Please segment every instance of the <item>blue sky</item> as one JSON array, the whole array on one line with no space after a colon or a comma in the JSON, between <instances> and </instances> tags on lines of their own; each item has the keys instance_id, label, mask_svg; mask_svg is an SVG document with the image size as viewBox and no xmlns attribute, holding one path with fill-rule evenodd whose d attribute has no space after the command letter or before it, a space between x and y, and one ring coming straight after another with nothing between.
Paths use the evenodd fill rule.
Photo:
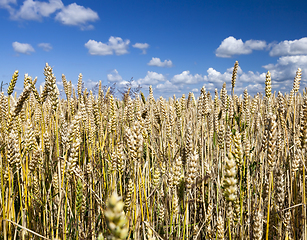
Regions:
<instances>
[{"instance_id":1,"label":"blue sky","mask_svg":"<svg viewBox=\"0 0 307 240\"><path fill-rule=\"evenodd\" d=\"M275 1L261 0L231 1L227 0L217 1L192 0L182 1L119 0L97 1L89 0L71 1L51 0L47 1L21 0L0 0L0 80L8 84L14 71L18 69L20 74L17 89L21 90L25 73L38 78L37 87L44 82L43 69L47 61L52 66L60 89L61 87L61 75L65 74L66 78L76 84L80 72L86 85L90 90L100 79L105 86L115 82L119 88L133 77L133 85L141 84L143 92L147 95L149 85L153 86L155 97L161 96L168 97L175 93L177 97L192 91L197 97L202 86L213 93L216 87L219 91L224 81L230 91L232 68L237 59L240 65L235 90L240 95L246 87L251 95L264 91L265 72L270 71L272 75L273 91L290 92L297 67L302 69L301 89L307 86L307 1Z\"/></svg>"}]
</instances>

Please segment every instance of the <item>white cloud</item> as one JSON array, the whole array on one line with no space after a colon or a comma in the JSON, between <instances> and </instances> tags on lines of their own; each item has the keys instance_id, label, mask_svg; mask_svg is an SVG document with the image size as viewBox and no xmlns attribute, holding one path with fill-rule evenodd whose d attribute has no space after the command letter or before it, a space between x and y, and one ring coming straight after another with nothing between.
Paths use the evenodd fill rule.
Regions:
<instances>
[{"instance_id":1,"label":"white cloud","mask_svg":"<svg viewBox=\"0 0 307 240\"><path fill-rule=\"evenodd\" d=\"M217 84L219 86L223 86L221 85L225 82L227 83L231 82L232 79L233 67L226 69L226 72L222 73L218 71L213 68L209 68L207 71L207 80L208 82ZM239 75L243 74L243 72L240 66L239 66L237 71L237 75Z\"/></svg>"},{"instance_id":2,"label":"white cloud","mask_svg":"<svg viewBox=\"0 0 307 240\"><path fill-rule=\"evenodd\" d=\"M265 41L259 40L247 40L245 43L245 47L248 48L252 49L253 50L263 50L267 45Z\"/></svg>"},{"instance_id":3,"label":"white cloud","mask_svg":"<svg viewBox=\"0 0 307 240\"><path fill-rule=\"evenodd\" d=\"M166 81L166 77L162 74L156 73L158 72L148 71L145 77L143 78L139 78L138 80L134 80L130 81L132 85L132 87L143 86L155 85L161 82L162 82ZM110 82L117 82L120 87L123 86L124 86L129 83L129 81L123 80L122 76L120 76L120 75L116 69L114 69L111 73L107 74L107 80Z\"/></svg>"},{"instance_id":4,"label":"white cloud","mask_svg":"<svg viewBox=\"0 0 307 240\"><path fill-rule=\"evenodd\" d=\"M138 79L138 84L143 85L154 85L162 81L165 81L166 79L166 77L162 74L157 73L152 71L148 71L146 76L143 78Z\"/></svg>"},{"instance_id":5,"label":"white cloud","mask_svg":"<svg viewBox=\"0 0 307 240\"><path fill-rule=\"evenodd\" d=\"M98 42L94 40L89 40L85 45L85 47L89 49L89 53L92 55L113 55L113 50L111 46L107 44L101 43L103 42Z\"/></svg>"},{"instance_id":6,"label":"white cloud","mask_svg":"<svg viewBox=\"0 0 307 240\"><path fill-rule=\"evenodd\" d=\"M195 74L194 77L191 73L190 75L190 71L184 71L180 74L178 74L173 77L172 80L173 83L182 84L195 84L199 82L204 81L204 77L203 77L199 74Z\"/></svg>"},{"instance_id":7,"label":"white cloud","mask_svg":"<svg viewBox=\"0 0 307 240\"><path fill-rule=\"evenodd\" d=\"M30 55L31 52L35 52L34 48L29 44L27 43L20 43L16 41L12 43L13 48L15 52L20 53L26 54Z\"/></svg>"},{"instance_id":8,"label":"white cloud","mask_svg":"<svg viewBox=\"0 0 307 240\"><path fill-rule=\"evenodd\" d=\"M265 69L269 70L271 74L272 80L278 81L293 80L296 72L299 67L302 69L302 79L306 78L305 77L304 72L306 72L307 74L307 55L299 55L297 56L285 56L281 57L278 59L276 64L270 64L263 66Z\"/></svg>"},{"instance_id":9,"label":"white cloud","mask_svg":"<svg viewBox=\"0 0 307 240\"><path fill-rule=\"evenodd\" d=\"M233 56L234 55L248 54L252 53L253 50L263 50L267 45L265 41L257 40L248 40L244 43L241 39L237 39L232 36L229 36L229 37L223 40L221 44L216 50L216 56L218 57L229 58Z\"/></svg>"},{"instance_id":10,"label":"white cloud","mask_svg":"<svg viewBox=\"0 0 307 240\"><path fill-rule=\"evenodd\" d=\"M255 83L251 82L246 86L239 87L235 87L235 93L241 95L241 94L243 95L245 89L247 89L249 95L253 96L260 92L264 93L265 86L264 83L265 79L264 78L263 83ZM274 89L273 90L274 92Z\"/></svg>"},{"instance_id":11,"label":"white cloud","mask_svg":"<svg viewBox=\"0 0 307 240\"><path fill-rule=\"evenodd\" d=\"M44 51L48 52L53 49L52 48L52 47L50 43L39 43L38 46L39 47L43 49Z\"/></svg>"},{"instance_id":12,"label":"white cloud","mask_svg":"<svg viewBox=\"0 0 307 240\"><path fill-rule=\"evenodd\" d=\"M61 0L49 0L49 2L44 2L29 0L25 0L20 8L17 12L11 14L11 18L15 20L21 19L30 20L42 20L42 17L47 17L59 9L62 9L64 6Z\"/></svg>"},{"instance_id":13,"label":"white cloud","mask_svg":"<svg viewBox=\"0 0 307 240\"><path fill-rule=\"evenodd\" d=\"M225 81L226 83L231 81L231 76L233 75L229 72L224 72L223 74L213 68L209 68L207 71L208 75L207 74L207 79L209 83L213 83L216 89L217 88L220 89Z\"/></svg>"},{"instance_id":14,"label":"white cloud","mask_svg":"<svg viewBox=\"0 0 307 240\"><path fill-rule=\"evenodd\" d=\"M260 73L258 72L254 73L253 71L250 71L246 72L245 74L245 72L240 75L239 78L238 82L240 81L248 83L254 82L252 83L264 83L266 77L266 73Z\"/></svg>"},{"instance_id":15,"label":"white cloud","mask_svg":"<svg viewBox=\"0 0 307 240\"><path fill-rule=\"evenodd\" d=\"M0 0L0 8L3 8L8 10L10 14L13 14L14 10L11 6L11 4L17 4L17 1L15 0Z\"/></svg>"},{"instance_id":16,"label":"white cloud","mask_svg":"<svg viewBox=\"0 0 307 240\"><path fill-rule=\"evenodd\" d=\"M136 44L132 45L132 47L137 48L141 50L142 50L142 54L146 54L146 50L149 46L149 44L147 43L134 43Z\"/></svg>"},{"instance_id":17,"label":"white cloud","mask_svg":"<svg viewBox=\"0 0 307 240\"><path fill-rule=\"evenodd\" d=\"M3 8L1 7L5 8L9 5L11 4L15 4L18 2L15 0L0 0L0 8Z\"/></svg>"},{"instance_id":18,"label":"white cloud","mask_svg":"<svg viewBox=\"0 0 307 240\"><path fill-rule=\"evenodd\" d=\"M237 74L237 79L234 90L237 95L243 94L244 90L247 89L250 95L254 95L260 92L264 93L265 87L265 83L266 71L269 70L272 76L272 92L276 91L289 92L293 85L293 81L298 67L302 68L302 75L301 86L307 86L307 79L305 75L307 72L307 55L301 55L299 56L288 56L280 57L276 63L263 66L266 70L262 72L244 71L239 67ZM232 67L223 72L220 72L213 68L208 68L206 75L197 74L193 75L188 71L184 71L181 73L173 76L169 81L165 75L152 72L153 75L161 76L161 81L155 80L149 75L150 71L144 79L149 80L137 81L141 86L147 83L153 85L154 91L155 92L165 97L169 97L175 93L183 93L187 94L187 91L198 92L202 85L204 85L207 91L211 92L212 96L214 96L214 90L218 89L219 93L225 81L228 94L231 94L231 83L233 68Z\"/></svg>"},{"instance_id":19,"label":"white cloud","mask_svg":"<svg viewBox=\"0 0 307 240\"><path fill-rule=\"evenodd\" d=\"M156 89L160 92L166 92L171 93L180 92L179 88L171 82L167 80L165 83L161 83L156 86Z\"/></svg>"},{"instance_id":20,"label":"white cloud","mask_svg":"<svg viewBox=\"0 0 307 240\"><path fill-rule=\"evenodd\" d=\"M158 58L152 57L152 58L148 64L147 65L151 66L166 67L172 67L173 65L172 61L170 60L164 60L164 62L161 62L160 58Z\"/></svg>"},{"instance_id":21,"label":"white cloud","mask_svg":"<svg viewBox=\"0 0 307 240\"><path fill-rule=\"evenodd\" d=\"M89 8L86 8L75 3L69 4L68 6L64 6L63 2L60 0L50 0L46 2L31 0L25 0L21 6L20 9L16 10L11 7L10 4L16 4L16 0L0 0L0 8L7 8L10 13L11 19L16 20L22 19L27 20L34 20L41 21L43 17L48 17L52 14L56 12L55 19L65 25L75 26L79 26L82 30L95 28L87 22L93 22L99 19L98 13Z\"/></svg>"},{"instance_id":22,"label":"white cloud","mask_svg":"<svg viewBox=\"0 0 307 240\"><path fill-rule=\"evenodd\" d=\"M119 88L123 88L127 87L127 85L132 88L136 88L140 85L137 83L138 82L134 80L130 81L128 81L124 80L118 83Z\"/></svg>"},{"instance_id":23,"label":"white cloud","mask_svg":"<svg viewBox=\"0 0 307 240\"><path fill-rule=\"evenodd\" d=\"M119 85L122 87L128 84L129 84L129 82L125 80L124 80L120 82L119 81Z\"/></svg>"},{"instance_id":24,"label":"white cloud","mask_svg":"<svg viewBox=\"0 0 307 240\"><path fill-rule=\"evenodd\" d=\"M238 66L237 73L238 75L239 73L239 75L243 73L243 71L240 66ZM227 68L227 72L226 70L227 73L231 73L232 75L234 67L230 67L232 68Z\"/></svg>"},{"instance_id":25,"label":"white cloud","mask_svg":"<svg viewBox=\"0 0 307 240\"><path fill-rule=\"evenodd\" d=\"M122 77L121 77L116 69L114 69L111 73L107 74L107 80L110 82L119 82L123 80Z\"/></svg>"},{"instance_id":26,"label":"white cloud","mask_svg":"<svg viewBox=\"0 0 307 240\"><path fill-rule=\"evenodd\" d=\"M114 51L116 55L120 55L127 54L128 52L127 50L130 43L130 40L127 40L123 41L122 38L118 37L114 37L112 35L109 39L109 44L112 48Z\"/></svg>"},{"instance_id":27,"label":"white cloud","mask_svg":"<svg viewBox=\"0 0 307 240\"><path fill-rule=\"evenodd\" d=\"M58 14L57 12L55 19L65 25L79 26L83 29L88 29L94 27L91 25L87 25L88 22L93 22L99 19L98 13L89 8L86 8L75 3L73 3L69 5L64 7Z\"/></svg>"},{"instance_id":28,"label":"white cloud","mask_svg":"<svg viewBox=\"0 0 307 240\"><path fill-rule=\"evenodd\" d=\"M264 92L264 85L266 73L262 73L250 71L245 72L239 67L237 73L237 77L235 85L235 93L240 94L247 88L250 94L255 94L258 92ZM224 82L226 83L226 87L230 94L231 89L232 85L232 75L233 67L228 69L223 73L218 71L213 68L209 68L207 71L208 75L206 76L207 82L204 84L207 90L214 91L216 87L219 91L222 87Z\"/></svg>"},{"instance_id":29,"label":"white cloud","mask_svg":"<svg viewBox=\"0 0 307 240\"><path fill-rule=\"evenodd\" d=\"M307 85L307 79L304 73L307 72L307 55L301 55L299 56L288 56L280 57L276 64L270 64L263 66L265 69L270 71L272 79L272 92L277 91L288 92L292 89L294 76L299 66L302 70L302 75L301 86ZM246 88L251 96L259 92L264 93L265 85L266 71L263 72L243 71L239 67L238 71L237 80L235 84L235 90L234 88L236 94L242 94ZM216 87L219 91L221 89L224 82L226 82L227 91L231 91L231 86L232 68L227 69L224 73L220 72L213 68L209 68L207 71L207 76L205 76L205 88L213 93L213 92Z\"/></svg>"},{"instance_id":30,"label":"white cloud","mask_svg":"<svg viewBox=\"0 0 307 240\"><path fill-rule=\"evenodd\" d=\"M117 55L121 55L129 53L128 52L128 48L130 41L131 40L127 40L123 41L121 37L114 37L112 35L107 43L98 42L94 40L89 40L86 44L85 42L85 47L89 49L89 53L92 55L113 55L115 51L116 56Z\"/></svg>"},{"instance_id":31,"label":"white cloud","mask_svg":"<svg viewBox=\"0 0 307 240\"><path fill-rule=\"evenodd\" d=\"M229 68L223 73L220 72L213 68L208 68L207 72L207 76L204 77L206 82L205 85L206 89L207 89L214 92L215 88L220 89L222 88L224 82L226 83L226 87L229 91L231 88L231 84L233 68L232 66L231 68ZM243 86L243 81L239 80L238 80L240 76L244 74L242 70L239 65L237 73L237 80L235 86L236 86L235 89L238 89L238 87Z\"/></svg>"},{"instance_id":32,"label":"white cloud","mask_svg":"<svg viewBox=\"0 0 307 240\"><path fill-rule=\"evenodd\" d=\"M215 86L213 83L205 82L203 85L207 91L213 92L214 91L216 87Z\"/></svg>"},{"instance_id":33,"label":"white cloud","mask_svg":"<svg viewBox=\"0 0 307 240\"><path fill-rule=\"evenodd\" d=\"M307 37L305 37L300 39L291 41L286 40L279 43L275 45L273 45L272 49L269 54L271 55L269 56L279 56L300 55L307 54Z\"/></svg>"},{"instance_id":34,"label":"white cloud","mask_svg":"<svg viewBox=\"0 0 307 240\"><path fill-rule=\"evenodd\" d=\"M89 91L96 87L96 85L97 87L99 83L97 82L99 81L94 81L90 79L88 79L88 80L84 82L85 89L86 87L88 90Z\"/></svg>"},{"instance_id":35,"label":"white cloud","mask_svg":"<svg viewBox=\"0 0 307 240\"><path fill-rule=\"evenodd\" d=\"M56 83L58 87L58 88L63 87L63 81L57 81Z\"/></svg>"}]
</instances>

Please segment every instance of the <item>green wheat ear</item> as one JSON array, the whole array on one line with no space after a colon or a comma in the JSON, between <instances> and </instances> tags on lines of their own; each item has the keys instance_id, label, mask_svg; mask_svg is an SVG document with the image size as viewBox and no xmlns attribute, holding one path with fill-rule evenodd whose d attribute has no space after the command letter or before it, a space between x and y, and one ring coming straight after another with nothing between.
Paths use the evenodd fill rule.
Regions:
<instances>
[{"instance_id":1,"label":"green wheat ear","mask_svg":"<svg viewBox=\"0 0 307 240\"><path fill-rule=\"evenodd\" d=\"M117 194L116 192L113 192L112 196L108 199L107 204L107 209L106 209L104 214L108 221L108 225L112 235L112 239L116 239L117 240L122 239L126 239L128 235L128 222L125 214L123 210L124 206L124 202L121 199Z\"/></svg>"},{"instance_id":2,"label":"green wheat ear","mask_svg":"<svg viewBox=\"0 0 307 240\"><path fill-rule=\"evenodd\" d=\"M102 233L100 233L97 238L97 240L104 240L105 239Z\"/></svg>"},{"instance_id":3,"label":"green wheat ear","mask_svg":"<svg viewBox=\"0 0 307 240\"><path fill-rule=\"evenodd\" d=\"M143 92L140 91L141 97L143 103L146 104L146 100L144 95Z\"/></svg>"}]
</instances>

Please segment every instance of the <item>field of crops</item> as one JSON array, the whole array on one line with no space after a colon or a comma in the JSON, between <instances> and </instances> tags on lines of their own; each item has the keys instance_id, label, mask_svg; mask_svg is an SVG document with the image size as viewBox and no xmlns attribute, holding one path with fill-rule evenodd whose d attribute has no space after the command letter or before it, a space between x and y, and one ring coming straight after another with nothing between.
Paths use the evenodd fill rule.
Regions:
<instances>
[{"instance_id":1,"label":"field of crops","mask_svg":"<svg viewBox=\"0 0 307 240\"><path fill-rule=\"evenodd\" d=\"M266 76L263 93L251 97L245 89L241 97L234 94L238 65L237 61L232 72L232 92L227 92L225 83L221 90L211 94L203 87L198 97L191 93L187 96L154 99L151 86L147 100L142 93L134 96L128 90L122 99L115 98L109 90L103 90L100 82L97 94L82 88L82 74L79 75L77 89L72 89L72 83L62 75L65 97L61 97L51 68L47 63L44 69L45 85L40 91L34 86L37 80L25 75L23 91L18 98L14 92L18 71L14 73L6 93L0 93L0 239L168 239L307 239L305 158L307 143L307 91L300 91L301 70L299 68L294 78L293 89L287 93L272 93L270 72Z\"/></svg>"}]
</instances>

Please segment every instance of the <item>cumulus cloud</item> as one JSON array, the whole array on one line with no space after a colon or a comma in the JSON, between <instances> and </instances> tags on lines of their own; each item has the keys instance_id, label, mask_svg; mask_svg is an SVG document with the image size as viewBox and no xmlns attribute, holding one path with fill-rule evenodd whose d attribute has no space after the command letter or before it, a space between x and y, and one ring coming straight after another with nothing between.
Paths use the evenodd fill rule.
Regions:
<instances>
[{"instance_id":1,"label":"cumulus cloud","mask_svg":"<svg viewBox=\"0 0 307 240\"><path fill-rule=\"evenodd\" d=\"M35 52L34 48L29 44L27 43L20 43L16 41L12 43L13 48L15 52L25 54L30 55L31 52Z\"/></svg>"},{"instance_id":2,"label":"cumulus cloud","mask_svg":"<svg viewBox=\"0 0 307 240\"><path fill-rule=\"evenodd\" d=\"M14 10L11 5L12 4L17 4L17 1L15 0L0 0L0 8L3 8L8 10L10 14L13 14Z\"/></svg>"},{"instance_id":3,"label":"cumulus cloud","mask_svg":"<svg viewBox=\"0 0 307 240\"><path fill-rule=\"evenodd\" d=\"M18 2L15 0L0 0L0 8L5 8L11 4L15 4Z\"/></svg>"},{"instance_id":4,"label":"cumulus cloud","mask_svg":"<svg viewBox=\"0 0 307 240\"><path fill-rule=\"evenodd\" d=\"M293 85L293 81L298 67L302 68L302 75L301 86L307 85L307 79L304 74L307 73L307 55L298 55L296 56L286 56L280 57L276 63L263 66L265 70L260 72L254 71L243 71L239 66L237 74L237 79L234 90L237 95L243 94L244 90L247 89L250 95L254 95L260 92L264 93L266 73L268 69L272 76L272 91L276 91L289 92ZM155 91L165 97L171 96L175 93L187 93L187 91L198 92L202 85L213 94L215 89L220 90L224 82L226 82L226 87L229 95L231 91L231 82L233 67L227 69L221 72L211 67L207 71L206 75L196 74L191 74L190 71L183 71L182 73L175 75L169 79L164 75L153 72L151 74L161 77L160 81L154 79L150 76L150 71L145 78L149 81L143 81L145 83L152 84ZM137 82L142 86L142 81L138 81Z\"/></svg>"},{"instance_id":5,"label":"cumulus cloud","mask_svg":"<svg viewBox=\"0 0 307 240\"><path fill-rule=\"evenodd\" d=\"M224 82L226 82L226 87L229 95L231 90L231 81L233 66L222 73L213 68L208 68L206 75L196 74L191 74L190 71L184 71L181 73L173 76L172 78L168 79L165 75L148 71L146 76L136 81L134 84L144 86L153 85L154 91L155 92L166 97L173 95L175 93L187 93L187 91L198 92L203 84L207 90L214 94L214 90L218 89L219 92ZM235 86L235 93L241 95L246 88L251 96L260 92L264 93L266 71L262 72L244 71L239 67L238 70L237 80ZM281 90L284 92L292 88L293 81L297 67L296 65L292 72L288 74L291 78L280 81L276 81L274 77L278 75L272 74L272 85L273 91ZM281 59L278 63L266 67L271 69L272 71L276 70L284 69L286 64L293 63L304 62L307 70L307 55L306 59L302 58L298 59ZM302 75L302 83L307 82ZM280 76L285 72L279 72ZM123 85L126 81L121 81Z\"/></svg>"},{"instance_id":6,"label":"cumulus cloud","mask_svg":"<svg viewBox=\"0 0 307 240\"><path fill-rule=\"evenodd\" d=\"M88 22L93 22L99 19L98 13L89 8L86 8L75 3L70 4L70 5L63 7L59 13L57 13L55 19L65 25L78 26L82 28L80 29L90 29L94 27L92 25L88 25Z\"/></svg>"},{"instance_id":7,"label":"cumulus cloud","mask_svg":"<svg viewBox=\"0 0 307 240\"><path fill-rule=\"evenodd\" d=\"M263 80L263 83L255 83L251 82L250 84L244 86L238 87L235 88L235 93L239 95L243 94L244 90L247 89L249 95L253 96L260 92L264 93L265 86ZM272 85L273 90L274 92L274 88Z\"/></svg>"},{"instance_id":8,"label":"cumulus cloud","mask_svg":"<svg viewBox=\"0 0 307 240\"><path fill-rule=\"evenodd\" d=\"M100 42L98 42L94 40L89 40L85 45L85 47L89 49L89 53L92 55L113 55L113 50L111 46L107 44Z\"/></svg>"},{"instance_id":9,"label":"cumulus cloud","mask_svg":"<svg viewBox=\"0 0 307 240\"><path fill-rule=\"evenodd\" d=\"M139 87L139 83L138 85L137 81L133 80L129 81L125 80L120 81L117 85L120 89L123 89L127 87L128 86L132 88L137 88Z\"/></svg>"},{"instance_id":10,"label":"cumulus cloud","mask_svg":"<svg viewBox=\"0 0 307 240\"><path fill-rule=\"evenodd\" d=\"M220 72L213 68L208 68L206 75L196 74L191 74L190 71L183 71L182 73L174 75L169 81L165 75L154 72L148 71L146 77L139 80L135 82L143 86L153 85L154 90L165 97L172 95L174 93L188 93L185 91L191 91L195 93L199 92L202 85L204 85L207 90L214 94L214 90L217 88L219 91L225 81L227 83L226 87L230 94L231 88L231 79L232 75L233 67L230 67L224 72ZM249 94L255 94L258 92L264 92L265 72L262 73L250 71L244 72L239 66L238 70L237 83L236 81L235 92L238 94L243 94L244 89L248 89Z\"/></svg>"},{"instance_id":11,"label":"cumulus cloud","mask_svg":"<svg viewBox=\"0 0 307 240\"><path fill-rule=\"evenodd\" d=\"M109 44L112 48L114 51L116 55L120 55L127 54L128 52L128 50L127 50L130 43L130 40L127 40L123 41L122 38L118 37L112 37L112 35L109 39Z\"/></svg>"},{"instance_id":12,"label":"cumulus cloud","mask_svg":"<svg viewBox=\"0 0 307 240\"><path fill-rule=\"evenodd\" d=\"M165 81L166 79L166 77L162 74L156 73L158 72L148 71L146 76L143 78L138 79L138 84L143 85L154 85L162 81Z\"/></svg>"},{"instance_id":13,"label":"cumulus cloud","mask_svg":"<svg viewBox=\"0 0 307 240\"><path fill-rule=\"evenodd\" d=\"M166 77L162 74L156 73L158 72L148 71L145 77L143 78L139 78L138 80L134 80L128 81L123 79L116 69L114 69L111 73L107 74L107 80L110 82L114 82L118 83L119 87L126 86L124 85L132 83L131 84L132 87L144 86L155 85L162 82L166 81Z\"/></svg>"},{"instance_id":14,"label":"cumulus cloud","mask_svg":"<svg viewBox=\"0 0 307 240\"><path fill-rule=\"evenodd\" d=\"M89 79L85 81L84 84L85 88L89 89L90 90L91 90L96 87L98 86L99 82L98 81L94 81L91 79Z\"/></svg>"},{"instance_id":15,"label":"cumulus cloud","mask_svg":"<svg viewBox=\"0 0 307 240\"><path fill-rule=\"evenodd\" d=\"M119 82L123 80L122 77L121 77L116 69L114 69L111 73L107 74L107 80L110 82Z\"/></svg>"},{"instance_id":16,"label":"cumulus cloud","mask_svg":"<svg viewBox=\"0 0 307 240\"><path fill-rule=\"evenodd\" d=\"M207 76L205 76L205 81L206 79L209 83L213 83L215 86L215 88L221 88L224 82L229 83L232 81L233 66L232 68L228 68L224 73L222 73L218 71L213 68L208 68L207 72ZM237 72L238 76L242 74L243 72L240 66L239 65ZM237 80L236 86L238 85L238 81Z\"/></svg>"},{"instance_id":17,"label":"cumulus cloud","mask_svg":"<svg viewBox=\"0 0 307 240\"><path fill-rule=\"evenodd\" d=\"M195 84L199 82L204 81L204 76L203 78L200 74L196 74L194 75L190 74L190 71L184 71L180 74L175 75L172 79L172 82L178 84Z\"/></svg>"},{"instance_id":18,"label":"cumulus cloud","mask_svg":"<svg viewBox=\"0 0 307 240\"><path fill-rule=\"evenodd\" d=\"M224 82L226 83L226 87L229 92L231 89L231 83L233 67L232 68L228 68L224 73L222 73L213 68L209 68L207 71L207 76L205 76L205 81L206 81L205 85L206 89L212 91L216 89L214 88L221 89ZM243 72L239 65L237 78L235 86L235 92L241 94L248 85L253 86L259 84L264 84L265 78L265 73L257 73L259 72L254 73L253 71ZM252 92L255 93L257 92L256 89L252 89L252 87L250 87Z\"/></svg>"},{"instance_id":19,"label":"cumulus cloud","mask_svg":"<svg viewBox=\"0 0 307 240\"><path fill-rule=\"evenodd\" d=\"M166 82L158 84L156 87L156 88L159 92L168 93L173 93L180 92L179 87L168 80Z\"/></svg>"},{"instance_id":20,"label":"cumulus cloud","mask_svg":"<svg viewBox=\"0 0 307 240\"><path fill-rule=\"evenodd\" d=\"M216 50L216 55L217 57L228 58L232 57L234 55L248 54L252 53L253 50L263 50L267 45L265 41L257 40L248 40L245 42L242 41L242 39L237 39L232 36L229 36L229 37L223 40L221 44Z\"/></svg>"},{"instance_id":21,"label":"cumulus cloud","mask_svg":"<svg viewBox=\"0 0 307 240\"><path fill-rule=\"evenodd\" d=\"M63 8L64 6L61 0L49 0L49 2L44 2L29 0L25 0L19 10L14 13L11 14L11 18L15 20L21 19L30 20L42 20L43 17L48 17L53 13L58 10Z\"/></svg>"},{"instance_id":22,"label":"cumulus cloud","mask_svg":"<svg viewBox=\"0 0 307 240\"><path fill-rule=\"evenodd\" d=\"M223 73L222 73L213 68L208 68L207 72L207 76L204 77L206 83L205 85L208 90L213 91L215 88L220 89L222 88L224 82L225 82L228 89L229 90L230 90L233 67L230 68L229 68ZM236 89L244 84L243 83L243 82L239 80L238 80L241 74L243 74L243 72L240 66L238 68L236 86L235 90ZM208 88L207 86L208 84Z\"/></svg>"},{"instance_id":23,"label":"cumulus cloud","mask_svg":"<svg viewBox=\"0 0 307 240\"><path fill-rule=\"evenodd\" d=\"M85 47L89 49L89 54L94 55L112 55L115 53L116 55L120 55L127 54L128 52L128 47L130 43L130 40L126 40L124 41L119 37L114 37L112 35L107 43L98 42L94 40L89 40L86 44L85 42Z\"/></svg>"},{"instance_id":24,"label":"cumulus cloud","mask_svg":"<svg viewBox=\"0 0 307 240\"><path fill-rule=\"evenodd\" d=\"M254 73L253 71L250 71L242 73L239 77L239 81L240 81L247 83L251 83L249 82L256 83L264 83L264 81L266 77L266 73L260 73L258 72Z\"/></svg>"},{"instance_id":25,"label":"cumulus cloud","mask_svg":"<svg viewBox=\"0 0 307 240\"><path fill-rule=\"evenodd\" d=\"M55 19L65 25L75 26L79 26L82 30L87 29L91 29L94 27L87 23L97 21L99 18L98 13L92 10L92 9L81 6L75 3L69 4L68 6L64 6L63 2L60 0L50 0L46 2L31 0L25 0L19 9L13 9L10 4L15 4L17 0L0 0L0 8L4 8L8 9L10 13L11 19L16 20L21 20L19 19L28 20L32 20L41 21L44 17L48 17L52 14L56 12Z\"/></svg>"},{"instance_id":26,"label":"cumulus cloud","mask_svg":"<svg viewBox=\"0 0 307 240\"><path fill-rule=\"evenodd\" d=\"M152 58L148 64L147 65L151 66L166 67L172 67L173 65L173 64L171 60L164 60L162 63L160 59L161 58L157 58L153 57Z\"/></svg>"},{"instance_id":27,"label":"cumulus cloud","mask_svg":"<svg viewBox=\"0 0 307 240\"><path fill-rule=\"evenodd\" d=\"M225 71L227 72L222 73L218 71L213 68L209 68L207 71L207 81L214 84L215 88L221 88L224 82L228 83L231 82L232 73L229 71Z\"/></svg>"},{"instance_id":28,"label":"cumulus cloud","mask_svg":"<svg viewBox=\"0 0 307 240\"><path fill-rule=\"evenodd\" d=\"M265 86L266 73L268 69L271 73L272 81L272 91L276 91L289 92L292 88L295 75L299 66L302 70L302 76L301 85L307 85L307 79L304 73L307 72L307 55L301 55L297 56L285 56L279 58L276 64L270 64L263 66L266 71L262 72L244 71L239 68L238 71L237 80L235 86L235 90L236 94L242 94L245 89L247 89L250 95L256 94L258 92L264 92ZM205 76L205 84L206 89L212 92L216 87L219 91L225 81L228 92L231 90L231 84L232 68L227 69L224 73L220 72L213 68L209 68L207 71L207 76Z\"/></svg>"},{"instance_id":29,"label":"cumulus cloud","mask_svg":"<svg viewBox=\"0 0 307 240\"><path fill-rule=\"evenodd\" d=\"M53 49L52 48L52 47L50 43L39 43L38 46L39 47L43 49L44 51L48 52Z\"/></svg>"},{"instance_id":30,"label":"cumulus cloud","mask_svg":"<svg viewBox=\"0 0 307 240\"><path fill-rule=\"evenodd\" d=\"M305 37L300 39L291 41L286 40L279 43L273 46L269 54L271 55L269 56L285 56L298 55L302 55L307 54L307 37Z\"/></svg>"},{"instance_id":31,"label":"cumulus cloud","mask_svg":"<svg viewBox=\"0 0 307 240\"><path fill-rule=\"evenodd\" d=\"M149 44L147 43L134 43L136 44L132 45L132 47L137 48L141 50L142 50L142 54L146 54L146 51L148 47L149 49Z\"/></svg>"},{"instance_id":32,"label":"cumulus cloud","mask_svg":"<svg viewBox=\"0 0 307 240\"><path fill-rule=\"evenodd\" d=\"M293 80L296 72L299 67L302 69L303 75L302 73L302 78L306 78L304 76L304 72L306 72L307 74L307 55L299 55L297 56L285 56L281 57L278 59L276 64L270 64L263 66L266 69L270 71L272 78L272 80L279 81L279 82L287 80Z\"/></svg>"}]
</instances>

